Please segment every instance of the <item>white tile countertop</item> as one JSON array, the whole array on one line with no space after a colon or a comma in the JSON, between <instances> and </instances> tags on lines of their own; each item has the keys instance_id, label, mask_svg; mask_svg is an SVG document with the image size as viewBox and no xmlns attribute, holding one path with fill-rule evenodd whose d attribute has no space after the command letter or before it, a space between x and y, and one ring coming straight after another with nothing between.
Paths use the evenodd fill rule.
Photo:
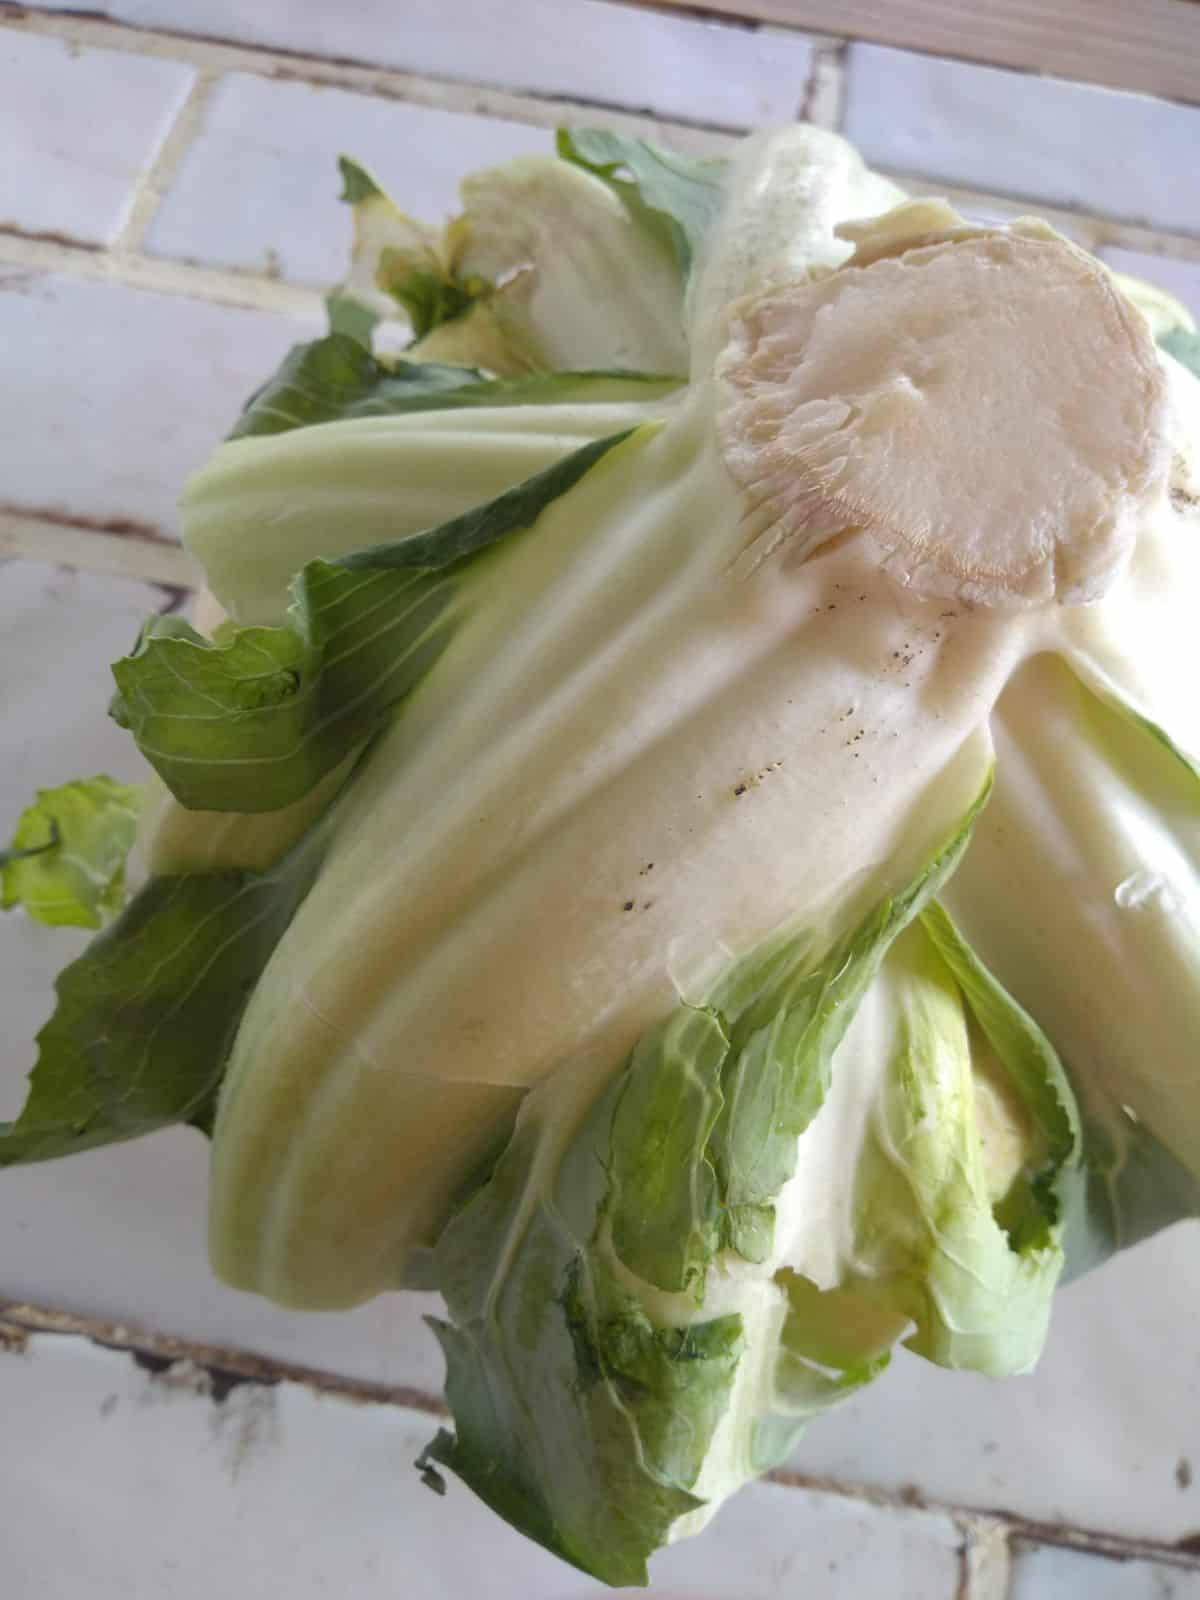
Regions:
<instances>
[{"instance_id":1,"label":"white tile countertop","mask_svg":"<svg viewBox=\"0 0 1200 1600\"><path fill-rule=\"evenodd\" d=\"M0 133L11 156L0 185L0 687L0 845L32 791L87 772L138 775L132 743L106 716L109 662L128 649L146 612L178 608L195 576L175 537L179 486L290 345L323 326L319 291L341 272L350 230L335 167L342 150L370 165L415 213L435 221L450 210L464 170L549 145L555 124L618 121L683 149L722 149L731 131L805 114L846 130L877 163L988 218L1045 206L1058 224L1117 268L1157 281L1200 313L1200 192L1192 176L1200 107L865 44L588 0L524 0L500 11L486 0L413 0L398 27L394 7L274 0L252 7L185 0L113 0L77 17L68 7L0 3ZM567 1600L602 1590L510 1532L455 1481L438 1501L411 1466L439 1419L442 1361L423 1321L433 1297L390 1295L351 1313L300 1316L215 1283L205 1253L206 1148L199 1134L175 1129L127 1146L0 1174L0 1596L36 1600L79 1592L138 1600L321 1596ZM785 1473L738 1496L707 1534L655 1560L653 1593L665 1599L1132 1600L1200 1596L1200 1226L1184 1223L1061 1292L1043 1362L1032 1376L997 1384L899 1357L885 1378L812 1427ZM16 1112L58 969L83 939L0 917L0 1121Z\"/></svg>"}]
</instances>

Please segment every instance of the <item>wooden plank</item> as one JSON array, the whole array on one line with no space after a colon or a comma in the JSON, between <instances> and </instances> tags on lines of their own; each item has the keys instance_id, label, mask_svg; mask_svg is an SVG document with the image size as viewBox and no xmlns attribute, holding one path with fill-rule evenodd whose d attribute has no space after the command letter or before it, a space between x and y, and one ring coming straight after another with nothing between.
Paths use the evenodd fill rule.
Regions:
<instances>
[{"instance_id":1,"label":"wooden plank","mask_svg":"<svg viewBox=\"0 0 1200 1600\"><path fill-rule=\"evenodd\" d=\"M1195 0L709 0L699 9L693 0L631 0L635 3L758 21L966 59L981 63L1028 70L1185 101L1200 102L1200 4Z\"/></svg>"}]
</instances>

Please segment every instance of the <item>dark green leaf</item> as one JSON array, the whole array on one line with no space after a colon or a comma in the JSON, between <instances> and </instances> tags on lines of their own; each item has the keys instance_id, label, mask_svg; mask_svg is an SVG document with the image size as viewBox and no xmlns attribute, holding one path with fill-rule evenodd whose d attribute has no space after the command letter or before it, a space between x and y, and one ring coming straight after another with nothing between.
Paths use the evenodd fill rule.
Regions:
<instances>
[{"instance_id":1,"label":"dark green leaf","mask_svg":"<svg viewBox=\"0 0 1200 1600\"><path fill-rule=\"evenodd\" d=\"M1182 1219L1200 1217L1200 1180L1144 1126L1122 1112L1117 1128L1108 1129L1099 1118L1084 1119L1085 1185L1068 1214L1065 1282L1079 1276L1107 1260L1113 1254L1134 1245Z\"/></svg>"},{"instance_id":2,"label":"dark green leaf","mask_svg":"<svg viewBox=\"0 0 1200 1600\"><path fill-rule=\"evenodd\" d=\"M644 1286L700 1297L703 1273L724 1245L770 1242L778 1190L795 1172L796 1134L821 1103L833 1050L888 948L954 870L990 788L989 779L948 838L932 841L924 866L900 892L881 900L844 938L784 935L732 965L702 1008L685 1004L645 1037L591 1105L570 1075L550 1079L528 1098L511 1140L489 1176L452 1215L433 1251L433 1274L454 1322L436 1326L448 1365L447 1392L457 1428L435 1439L428 1456L460 1476L503 1517L562 1557L612 1584L644 1583L646 1558L667 1539L676 1520L694 1509L718 1431L730 1427L745 1458L729 1457L721 1491L779 1458L808 1420L877 1376L910 1318L797 1284L776 1365L747 1338L776 1340L777 1331L749 1333L739 1314L696 1321ZM729 1415L740 1365L749 1358L770 1382L748 1414Z\"/></svg>"},{"instance_id":3,"label":"dark green leaf","mask_svg":"<svg viewBox=\"0 0 1200 1600\"><path fill-rule=\"evenodd\" d=\"M519 1126L490 1180L452 1218L435 1250L438 1279L455 1325L434 1323L447 1361L447 1395L455 1420L455 1434L441 1430L424 1457L454 1472L507 1521L557 1555L610 1584L644 1584L647 1557L664 1542L673 1521L702 1504L692 1489L729 1403L744 1344L741 1318L734 1314L682 1327L660 1325L616 1282L595 1245L604 1193L604 1172L612 1153L610 1095L586 1117L560 1167L549 1173L538 1149L545 1132L532 1119Z\"/></svg>"},{"instance_id":4,"label":"dark green leaf","mask_svg":"<svg viewBox=\"0 0 1200 1600\"><path fill-rule=\"evenodd\" d=\"M440 1497L444 1497L446 1493L446 1483L442 1474L431 1464L429 1447L421 1452L415 1463L423 1484Z\"/></svg>"},{"instance_id":5,"label":"dark green leaf","mask_svg":"<svg viewBox=\"0 0 1200 1600\"><path fill-rule=\"evenodd\" d=\"M833 1055L892 942L935 896L961 860L991 788L990 776L956 831L907 888L879 904L858 927L817 960L801 946L794 964L779 969L733 1023L731 1050L722 1085L724 1107L713 1136L711 1156L723 1183L727 1243L750 1260L762 1260L773 1245L773 1202L794 1169L796 1140L820 1109L828 1089ZM728 983L732 993L714 995L714 1003L729 1016L745 978L735 971Z\"/></svg>"},{"instance_id":6,"label":"dark green leaf","mask_svg":"<svg viewBox=\"0 0 1200 1600\"><path fill-rule=\"evenodd\" d=\"M331 293L324 298L330 333L342 335L349 338L369 351L372 347L373 332L380 319L377 313L359 301L343 294Z\"/></svg>"},{"instance_id":7,"label":"dark green leaf","mask_svg":"<svg viewBox=\"0 0 1200 1600\"><path fill-rule=\"evenodd\" d=\"M338 163L343 183L340 199L349 204L356 205L383 192L371 176L364 169L351 159L345 156L339 156Z\"/></svg>"},{"instance_id":8,"label":"dark green leaf","mask_svg":"<svg viewBox=\"0 0 1200 1600\"><path fill-rule=\"evenodd\" d=\"M307 564L296 585L287 623L283 626L235 628L211 642L198 634L161 636L149 625L134 653L113 665L118 691L111 708L115 720L132 732L139 747L181 803L193 810L274 811L293 803L377 730L388 710L416 684L446 644L457 582L436 572L398 570L356 575L339 566L318 561Z\"/></svg>"},{"instance_id":9,"label":"dark green leaf","mask_svg":"<svg viewBox=\"0 0 1200 1600\"><path fill-rule=\"evenodd\" d=\"M316 828L269 873L223 872L153 879L57 978L57 1009L38 1037L38 1054L25 1107L14 1123L0 1123L0 1166L50 1159L139 1136L172 1124L185 1122L210 1132L216 1096L239 1019L257 979L313 879L323 849L324 829Z\"/></svg>"},{"instance_id":10,"label":"dark green leaf","mask_svg":"<svg viewBox=\"0 0 1200 1600\"><path fill-rule=\"evenodd\" d=\"M31 859L56 849L61 843L61 834L57 821L51 816L49 822L49 835L43 843L22 847L14 847L0 851L0 874L6 868L18 862ZM18 903L18 898L14 893L11 897L6 893L5 897L0 903L6 909L10 909Z\"/></svg>"},{"instance_id":11,"label":"dark green leaf","mask_svg":"<svg viewBox=\"0 0 1200 1600\"><path fill-rule=\"evenodd\" d=\"M621 372L546 373L510 378L489 378L478 369L433 362L381 362L347 329L290 350L277 372L250 400L230 435L231 439L279 433L339 419L478 407L590 403L637 398L653 399L680 386L681 377Z\"/></svg>"},{"instance_id":12,"label":"dark green leaf","mask_svg":"<svg viewBox=\"0 0 1200 1600\"><path fill-rule=\"evenodd\" d=\"M557 133L558 154L608 183L620 196L633 215L663 234L672 247L683 273L689 272L723 204L723 186L729 165L723 160L683 156L608 130L562 128Z\"/></svg>"},{"instance_id":13,"label":"dark green leaf","mask_svg":"<svg viewBox=\"0 0 1200 1600\"><path fill-rule=\"evenodd\" d=\"M380 265L381 279L385 279L386 290L408 314L414 339L421 339L441 325L463 314L479 297L479 293L465 286L452 276L430 270L410 269L401 274L387 269L390 252L384 250Z\"/></svg>"},{"instance_id":14,"label":"dark green leaf","mask_svg":"<svg viewBox=\"0 0 1200 1600\"><path fill-rule=\"evenodd\" d=\"M988 792L986 786L952 838L933 856L913 884L880 904L853 931L826 950L801 931L764 946L731 969L704 1009L684 1005L638 1043L620 1080L613 1119L609 1216L613 1245L621 1261L637 1276L669 1292L700 1292L712 1257L725 1245L751 1261L763 1261L773 1248L775 1198L794 1170L796 1139L820 1109L829 1085L833 1056L867 988L894 939L933 897L959 861Z\"/></svg>"},{"instance_id":15,"label":"dark green leaf","mask_svg":"<svg viewBox=\"0 0 1200 1600\"><path fill-rule=\"evenodd\" d=\"M277 433L343 418L441 408L448 394L466 386L478 387L485 377L476 369L433 363L398 362L392 367L377 361L365 343L345 332L334 332L321 339L293 347L273 377L251 397L230 435L232 439Z\"/></svg>"},{"instance_id":16,"label":"dark green leaf","mask_svg":"<svg viewBox=\"0 0 1200 1600\"><path fill-rule=\"evenodd\" d=\"M276 810L297 800L372 734L438 658L452 634L469 565L482 552L526 528L628 434L621 433L590 443L488 503L427 532L357 553L338 563L310 561L296 581L286 624L277 627L226 625L211 642L173 618L167 627L152 618L134 652L113 665L117 691L111 710L183 805L192 809L255 812Z\"/></svg>"}]
</instances>

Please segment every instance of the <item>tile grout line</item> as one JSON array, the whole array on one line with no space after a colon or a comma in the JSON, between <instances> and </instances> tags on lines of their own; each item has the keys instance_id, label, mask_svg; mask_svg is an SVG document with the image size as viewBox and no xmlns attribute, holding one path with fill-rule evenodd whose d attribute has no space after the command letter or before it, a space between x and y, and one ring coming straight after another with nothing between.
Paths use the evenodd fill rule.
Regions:
<instances>
[{"instance_id":1,"label":"tile grout line","mask_svg":"<svg viewBox=\"0 0 1200 1600\"><path fill-rule=\"evenodd\" d=\"M39 561L99 576L116 577L168 587L173 590L188 591L201 587L202 576L181 544L153 530L133 526L75 521L50 513L37 513L0 506L0 561L12 559Z\"/></svg>"},{"instance_id":2,"label":"tile grout line","mask_svg":"<svg viewBox=\"0 0 1200 1600\"><path fill-rule=\"evenodd\" d=\"M5 266L35 274L60 272L92 281L109 281L128 287L194 298L201 301L314 319L322 315L320 291L253 273L133 253L124 256L71 242L0 230L0 274Z\"/></svg>"},{"instance_id":3,"label":"tile grout line","mask_svg":"<svg viewBox=\"0 0 1200 1600\"><path fill-rule=\"evenodd\" d=\"M128 215L117 237L109 247L108 254L115 259L122 259L142 253L152 222L190 146L202 127L209 101L218 81L218 75L210 70L198 68L182 104L149 166L140 172L135 182L133 196Z\"/></svg>"},{"instance_id":4,"label":"tile grout line","mask_svg":"<svg viewBox=\"0 0 1200 1600\"><path fill-rule=\"evenodd\" d=\"M1200 1549L1190 1541L1173 1543L1134 1535L1116 1534L1100 1528L1043 1520L1001 1507L969 1507L904 1486L891 1491L854 1480L781 1468L764 1474L767 1480L789 1487L802 1487L839 1494L876 1504L939 1513L953 1520L968 1541L973 1532L985 1541L1002 1528L1007 1547L1014 1539L1079 1551L1119 1562L1141 1558L1188 1572L1200 1572ZM991 1594L985 1589L986 1600L992 1600Z\"/></svg>"},{"instance_id":5,"label":"tile grout line","mask_svg":"<svg viewBox=\"0 0 1200 1600\"><path fill-rule=\"evenodd\" d=\"M1011 1529L1004 1519L971 1513L955 1514L954 1520L963 1537L960 1555L960 1576L955 1600L1009 1600L1012 1572Z\"/></svg>"},{"instance_id":6,"label":"tile grout line","mask_svg":"<svg viewBox=\"0 0 1200 1600\"><path fill-rule=\"evenodd\" d=\"M814 45L811 71L797 113L797 120L835 131L841 128L845 99L845 66L848 44L846 40L833 40Z\"/></svg>"},{"instance_id":7,"label":"tile grout line","mask_svg":"<svg viewBox=\"0 0 1200 1600\"><path fill-rule=\"evenodd\" d=\"M449 1414L443 1399L412 1386L396 1385L356 1378L239 1349L201 1343L132 1325L0 1298L0 1354L19 1351L37 1334L81 1338L101 1348L130 1355L138 1364L163 1373L173 1365L185 1363L227 1387L229 1380L263 1384L294 1383L318 1394L354 1401L404 1407L443 1417Z\"/></svg>"}]
</instances>

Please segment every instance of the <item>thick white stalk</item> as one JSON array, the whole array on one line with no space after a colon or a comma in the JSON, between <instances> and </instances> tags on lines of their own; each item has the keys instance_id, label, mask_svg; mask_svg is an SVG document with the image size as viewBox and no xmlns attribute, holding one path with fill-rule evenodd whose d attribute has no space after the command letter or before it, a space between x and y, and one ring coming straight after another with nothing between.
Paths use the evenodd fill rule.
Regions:
<instances>
[{"instance_id":1,"label":"thick white stalk","mask_svg":"<svg viewBox=\"0 0 1200 1600\"><path fill-rule=\"evenodd\" d=\"M343 1304L395 1283L406 1250L422 1238L525 1089L571 1061L607 1075L680 994L698 995L724 963L787 924L839 925L909 879L969 808L989 763L985 739L970 762L958 762L1021 649L1022 629L903 595L847 547L800 566L772 562L747 581L731 574L741 540L738 497L711 445L711 421L704 413L614 452L485 575L473 615L348 794L329 860L251 1000L227 1080L214 1156L213 1239L219 1270L287 1301Z\"/></svg>"}]
</instances>

